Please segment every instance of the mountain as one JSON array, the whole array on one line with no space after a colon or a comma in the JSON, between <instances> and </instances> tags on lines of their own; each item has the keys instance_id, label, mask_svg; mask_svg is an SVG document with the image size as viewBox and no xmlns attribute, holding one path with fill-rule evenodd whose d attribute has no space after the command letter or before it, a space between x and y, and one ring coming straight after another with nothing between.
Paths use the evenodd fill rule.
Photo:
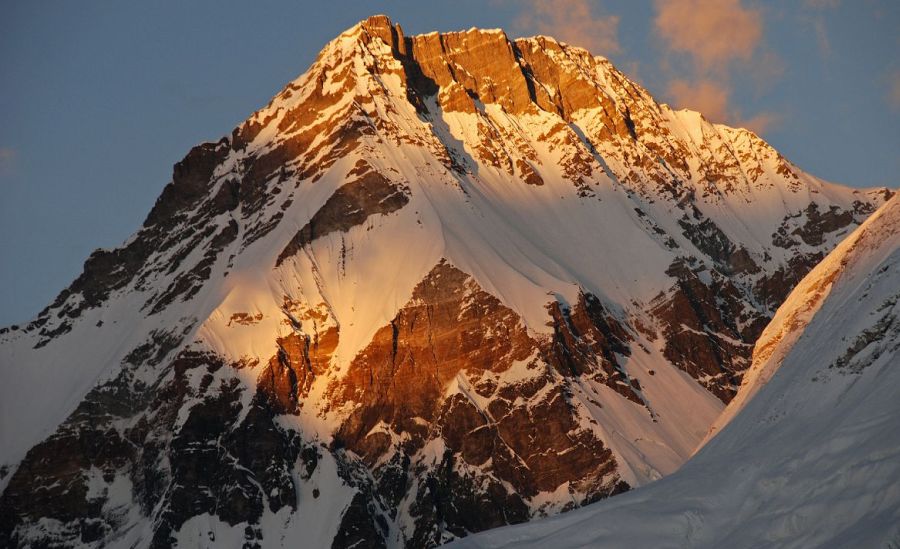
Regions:
<instances>
[{"instance_id":1,"label":"mountain","mask_svg":"<svg viewBox=\"0 0 900 549\"><path fill-rule=\"evenodd\" d=\"M700 114L662 105L605 59L544 36L511 40L499 29L409 36L382 15L355 25L326 46L311 67L225 138L195 147L179 164L141 228L119 248L93 252L79 277L32 321L0 330L0 545L164 546L179 542L190 545L426 547L482 530L568 510L627 490L674 472L694 451L741 383L755 341L793 284L892 194L886 189L857 190L827 183L800 170L752 132L711 123Z\"/></svg>"},{"instance_id":2,"label":"mountain","mask_svg":"<svg viewBox=\"0 0 900 549\"><path fill-rule=\"evenodd\" d=\"M562 516L490 532L462 540L458 547L737 547L894 547L900 544L900 401L897 397L900 372L900 197L893 197L802 280L776 314L755 347L753 363L736 398L730 403L723 429L675 474L644 488Z\"/></svg>"}]
</instances>

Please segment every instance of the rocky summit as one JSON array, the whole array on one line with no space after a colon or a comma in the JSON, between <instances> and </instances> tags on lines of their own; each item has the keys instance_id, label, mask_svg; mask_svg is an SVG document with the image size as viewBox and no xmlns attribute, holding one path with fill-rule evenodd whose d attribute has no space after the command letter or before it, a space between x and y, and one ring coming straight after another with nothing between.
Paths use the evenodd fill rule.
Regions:
<instances>
[{"instance_id":1,"label":"rocky summit","mask_svg":"<svg viewBox=\"0 0 900 549\"><path fill-rule=\"evenodd\" d=\"M0 546L113 547L220 546L271 547L430 547L480 531L566 511L640 486L675 471L694 452L741 384L757 338L797 281L893 194L888 189L852 190L806 174L751 131L711 123L700 114L659 103L606 59L548 37L512 39L498 29L408 36L385 16L375 16L356 25L325 46L311 67L225 138L197 146L180 162L140 229L118 249L94 251L80 276L31 322L0 329Z\"/></svg>"}]
</instances>

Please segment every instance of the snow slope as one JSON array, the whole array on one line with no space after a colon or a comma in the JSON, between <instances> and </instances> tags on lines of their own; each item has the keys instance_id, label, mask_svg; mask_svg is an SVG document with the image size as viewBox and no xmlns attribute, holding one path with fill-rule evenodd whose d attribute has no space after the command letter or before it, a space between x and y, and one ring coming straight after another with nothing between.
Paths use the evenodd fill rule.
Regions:
<instances>
[{"instance_id":1,"label":"snow slope","mask_svg":"<svg viewBox=\"0 0 900 549\"><path fill-rule=\"evenodd\" d=\"M779 310L755 348L754 363L741 390L719 422L725 427L674 475L635 491L564 515L524 525L499 529L461 540L452 547L735 547L893 547L900 544L900 303L900 200L896 196L846 239L799 284Z\"/></svg>"}]
</instances>

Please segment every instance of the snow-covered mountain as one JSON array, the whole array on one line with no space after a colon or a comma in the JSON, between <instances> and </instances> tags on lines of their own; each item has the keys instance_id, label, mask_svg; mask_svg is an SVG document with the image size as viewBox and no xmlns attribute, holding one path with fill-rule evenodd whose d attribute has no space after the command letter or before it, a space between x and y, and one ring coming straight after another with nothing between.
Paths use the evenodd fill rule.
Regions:
<instances>
[{"instance_id":1,"label":"snow-covered mountain","mask_svg":"<svg viewBox=\"0 0 900 549\"><path fill-rule=\"evenodd\" d=\"M895 547L900 545L900 304L900 197L894 197L833 251L791 293L755 347L753 364L742 387L728 408L726 426L678 472L646 488L564 515L521 526L504 528L462 540L458 547L775 547Z\"/></svg>"},{"instance_id":2,"label":"snow-covered mountain","mask_svg":"<svg viewBox=\"0 0 900 549\"><path fill-rule=\"evenodd\" d=\"M80 277L30 323L0 330L0 544L167 546L177 541L192 545L431 546L459 536L580 506L670 474L691 455L739 387L755 341L794 283L892 194L887 189L855 190L824 182L800 170L752 132L709 123L701 114L662 105L605 59L545 37L511 40L499 29L404 37L401 28L379 15L357 24L327 45L311 67L227 137L196 147L182 160L140 230L119 248L92 253Z\"/></svg>"}]
</instances>

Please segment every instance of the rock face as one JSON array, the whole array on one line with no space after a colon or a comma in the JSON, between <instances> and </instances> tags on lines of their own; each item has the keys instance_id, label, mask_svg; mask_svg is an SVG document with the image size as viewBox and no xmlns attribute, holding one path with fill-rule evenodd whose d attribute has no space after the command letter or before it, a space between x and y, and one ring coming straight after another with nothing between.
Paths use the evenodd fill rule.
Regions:
<instances>
[{"instance_id":1,"label":"rock face","mask_svg":"<svg viewBox=\"0 0 900 549\"><path fill-rule=\"evenodd\" d=\"M384 16L364 20L327 45L310 69L221 141L196 147L180 163L140 230L120 248L92 253L81 275L29 324L0 329L0 545L157 547L185 545L428 547L486 529L571 509L669 474L688 458L740 384L759 333L793 285L844 236L892 194L887 190L854 190L827 183L800 171L752 132L708 123L699 113L670 110L602 58L546 37L511 40L500 30L407 36Z\"/></svg>"},{"instance_id":2,"label":"rock face","mask_svg":"<svg viewBox=\"0 0 900 549\"><path fill-rule=\"evenodd\" d=\"M407 502L415 526L408 541L414 546L431 546L453 536L525 520L529 517L528 499L564 486L572 503L578 504L604 497L629 488L618 476L615 458L603 442L598 431L581 422L591 415L573 396L571 386L584 373L602 377L597 356L570 356L591 350L578 348L575 336L536 340L527 333L518 315L479 287L470 277L442 260L416 287L411 300L388 325L378 330L369 345L353 360L345 376L333 388L329 401L358 403L336 432L333 442L361 457L374 474L379 492L394 509ZM601 352L615 353L604 341L592 341ZM599 330L588 318L589 329ZM595 322L606 328L603 317Z\"/></svg>"}]
</instances>

